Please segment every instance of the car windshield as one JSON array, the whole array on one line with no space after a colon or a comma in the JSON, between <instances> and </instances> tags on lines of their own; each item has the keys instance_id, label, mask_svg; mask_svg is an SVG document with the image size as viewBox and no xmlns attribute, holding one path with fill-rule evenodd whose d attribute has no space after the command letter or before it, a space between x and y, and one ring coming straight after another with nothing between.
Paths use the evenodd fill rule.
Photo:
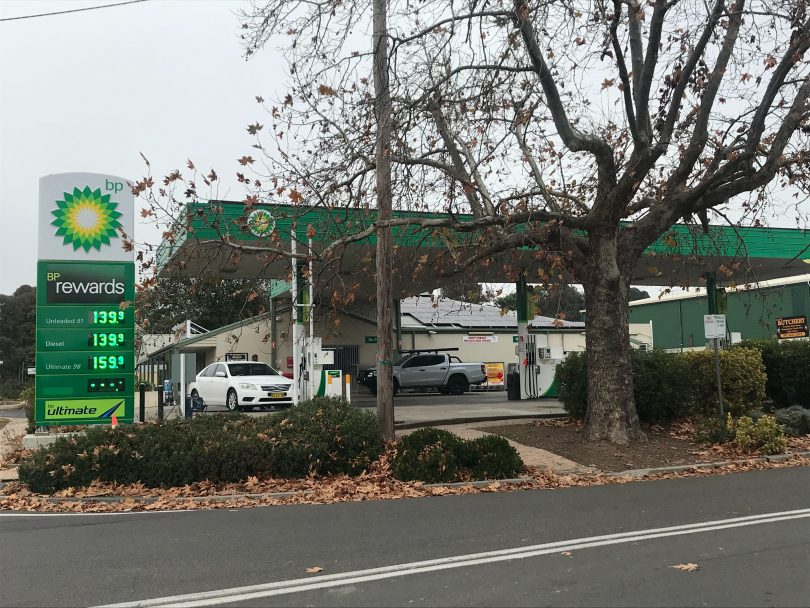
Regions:
<instances>
[{"instance_id":1,"label":"car windshield","mask_svg":"<svg viewBox=\"0 0 810 608\"><path fill-rule=\"evenodd\" d=\"M280 375L277 371L268 365L263 363L241 363L235 364L229 364L230 376L255 376Z\"/></svg>"},{"instance_id":2,"label":"car windshield","mask_svg":"<svg viewBox=\"0 0 810 608\"><path fill-rule=\"evenodd\" d=\"M393 366L401 366L405 361L413 356L414 355L408 355L398 359L398 360L394 362Z\"/></svg>"}]
</instances>

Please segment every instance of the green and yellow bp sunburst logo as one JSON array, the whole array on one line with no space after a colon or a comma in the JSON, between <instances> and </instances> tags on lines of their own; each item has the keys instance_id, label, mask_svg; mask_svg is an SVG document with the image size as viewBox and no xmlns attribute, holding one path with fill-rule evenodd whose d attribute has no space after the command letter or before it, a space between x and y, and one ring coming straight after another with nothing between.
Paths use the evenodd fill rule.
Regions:
<instances>
[{"instance_id":1,"label":"green and yellow bp sunburst logo","mask_svg":"<svg viewBox=\"0 0 810 608\"><path fill-rule=\"evenodd\" d=\"M100 251L102 244L109 245L111 237L115 238L121 225L118 219L122 214L115 210L119 203L111 202L109 194L102 195L100 189L92 190L87 186L82 190L74 188L72 194L65 192L62 200L56 200L57 208L51 212L57 218L50 223L57 227L56 236L64 236L63 245L72 244L75 251L81 248L88 252L92 247Z\"/></svg>"}]
</instances>

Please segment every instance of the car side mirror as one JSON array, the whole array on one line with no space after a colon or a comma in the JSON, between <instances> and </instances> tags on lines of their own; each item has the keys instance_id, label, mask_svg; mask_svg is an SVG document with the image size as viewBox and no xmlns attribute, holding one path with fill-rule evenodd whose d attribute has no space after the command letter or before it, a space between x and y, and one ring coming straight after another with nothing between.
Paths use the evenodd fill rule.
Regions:
<instances>
[{"instance_id":1,"label":"car side mirror","mask_svg":"<svg viewBox=\"0 0 810 608\"><path fill-rule=\"evenodd\" d=\"M215 377L219 377L223 378L227 377L226 373L223 371L219 371L215 372Z\"/></svg>"}]
</instances>

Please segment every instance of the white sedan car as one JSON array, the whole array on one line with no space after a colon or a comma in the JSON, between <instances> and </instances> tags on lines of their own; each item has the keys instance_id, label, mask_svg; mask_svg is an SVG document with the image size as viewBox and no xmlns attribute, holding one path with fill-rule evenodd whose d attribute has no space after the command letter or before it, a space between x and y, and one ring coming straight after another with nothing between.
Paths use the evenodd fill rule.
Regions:
<instances>
[{"instance_id":1,"label":"white sedan car","mask_svg":"<svg viewBox=\"0 0 810 608\"><path fill-rule=\"evenodd\" d=\"M225 406L229 411L242 410L252 410L256 407L286 407L292 405L292 382L267 364L258 362L222 362L211 364L197 374L195 383L191 387L190 393L193 400L200 396L207 406L214 405Z\"/></svg>"}]
</instances>

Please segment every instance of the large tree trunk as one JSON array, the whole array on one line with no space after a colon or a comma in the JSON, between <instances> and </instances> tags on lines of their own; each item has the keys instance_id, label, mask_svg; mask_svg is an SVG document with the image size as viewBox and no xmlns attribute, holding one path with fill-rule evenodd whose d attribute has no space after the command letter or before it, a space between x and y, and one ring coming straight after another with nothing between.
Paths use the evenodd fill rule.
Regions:
<instances>
[{"instance_id":1,"label":"large tree trunk","mask_svg":"<svg viewBox=\"0 0 810 608\"><path fill-rule=\"evenodd\" d=\"M391 103L388 71L389 67L387 43L387 0L373 0L373 76L375 92L375 110L377 131L375 152L378 216L380 220L390 219L392 212L391 162L390 154L391 130ZM380 432L384 439L394 440L394 432L392 359L393 355L393 337L391 309L392 305L392 244L390 227L381 227L377 232L376 269L377 327L378 335L377 358L377 409Z\"/></svg>"},{"instance_id":2,"label":"large tree trunk","mask_svg":"<svg viewBox=\"0 0 810 608\"><path fill-rule=\"evenodd\" d=\"M617 232L604 235L591 235L592 257L585 274L584 286L587 321L586 326L586 343L588 374L588 407L585 423L587 440L604 439L616 444L626 444L636 441L642 441L646 438L641 429L634 401L629 333L629 293L631 272L628 263L622 264L618 259Z\"/></svg>"}]
</instances>

